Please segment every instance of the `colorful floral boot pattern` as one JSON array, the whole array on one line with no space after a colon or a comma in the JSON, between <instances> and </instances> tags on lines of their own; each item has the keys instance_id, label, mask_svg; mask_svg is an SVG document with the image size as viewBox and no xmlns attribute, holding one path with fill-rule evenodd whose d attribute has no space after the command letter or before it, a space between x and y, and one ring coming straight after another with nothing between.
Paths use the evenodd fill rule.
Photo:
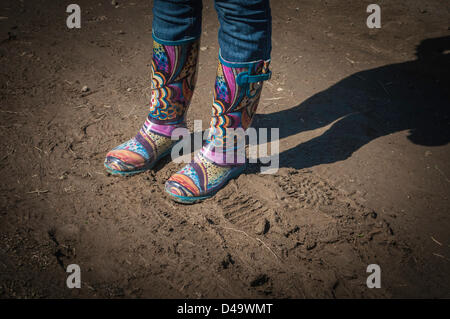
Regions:
<instances>
[{"instance_id":1,"label":"colorful floral boot pattern","mask_svg":"<svg viewBox=\"0 0 450 319\"><path fill-rule=\"evenodd\" d=\"M263 81L270 78L269 61L261 61L249 63L229 63L220 58L215 85L212 113L209 136L199 153L197 153L192 162L173 175L166 183L165 189L171 199L183 203L194 203L213 196L219 190L231 179L240 175L245 170L245 152L243 160L237 155L239 152L237 142L226 134L228 128L247 130L250 125L258 104L262 88ZM231 151L233 156L228 156Z\"/></svg>"},{"instance_id":2,"label":"colorful floral boot pattern","mask_svg":"<svg viewBox=\"0 0 450 319\"><path fill-rule=\"evenodd\" d=\"M154 39L153 45L151 95L150 109L146 122L135 137L111 150L106 156L104 164L109 173L120 175L132 175L150 169L163 157L169 154L175 142L171 140L171 134L176 127L185 127L185 115L190 103L196 82L198 58L199 40L177 45L169 45L160 43Z\"/></svg>"}]
</instances>

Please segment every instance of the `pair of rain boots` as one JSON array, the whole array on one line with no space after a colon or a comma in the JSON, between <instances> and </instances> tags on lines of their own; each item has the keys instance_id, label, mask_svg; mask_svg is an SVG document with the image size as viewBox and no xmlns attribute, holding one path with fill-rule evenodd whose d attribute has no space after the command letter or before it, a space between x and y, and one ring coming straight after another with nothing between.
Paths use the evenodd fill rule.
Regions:
<instances>
[{"instance_id":1,"label":"pair of rain boots","mask_svg":"<svg viewBox=\"0 0 450 319\"><path fill-rule=\"evenodd\" d=\"M249 126L258 104L261 93L263 81L270 79L269 61L259 61L244 63L233 63L223 60L220 55L215 84L211 120L208 137L201 150L195 155L193 160L168 179L164 189L171 199L183 203L194 203L210 197L226 185L228 181L240 175L245 170L245 158L235 156L239 151L234 137L228 132L238 129L246 130ZM106 156L104 164L108 172L114 175L128 176L149 170L163 157L169 155L176 141L171 139L172 132L177 128L186 128L185 116L191 100L196 82L200 40L174 45L160 43L154 39L153 44L151 91L152 93L149 114L143 126L135 137L111 150Z\"/></svg>"}]
</instances>

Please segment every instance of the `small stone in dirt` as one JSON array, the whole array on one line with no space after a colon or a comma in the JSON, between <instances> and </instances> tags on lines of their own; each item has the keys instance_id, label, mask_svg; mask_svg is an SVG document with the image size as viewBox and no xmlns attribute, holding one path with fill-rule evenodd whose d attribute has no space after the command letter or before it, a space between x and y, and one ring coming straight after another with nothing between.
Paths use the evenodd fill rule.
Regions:
<instances>
[{"instance_id":1,"label":"small stone in dirt","mask_svg":"<svg viewBox=\"0 0 450 319\"><path fill-rule=\"evenodd\" d=\"M307 250L311 250L315 248L317 244L315 241L313 242L311 242L307 243L306 248Z\"/></svg>"},{"instance_id":2,"label":"small stone in dirt","mask_svg":"<svg viewBox=\"0 0 450 319\"><path fill-rule=\"evenodd\" d=\"M372 211L370 215L372 218L376 219L377 217L377 213L374 211Z\"/></svg>"},{"instance_id":3,"label":"small stone in dirt","mask_svg":"<svg viewBox=\"0 0 450 319\"><path fill-rule=\"evenodd\" d=\"M284 234L285 237L288 238L290 238L288 237L295 233L298 233L300 230L300 228L297 224L296 226Z\"/></svg>"},{"instance_id":4,"label":"small stone in dirt","mask_svg":"<svg viewBox=\"0 0 450 319\"><path fill-rule=\"evenodd\" d=\"M8 37L7 38L8 41L16 40L17 39L17 35L16 34L11 32L7 32Z\"/></svg>"},{"instance_id":5,"label":"small stone in dirt","mask_svg":"<svg viewBox=\"0 0 450 319\"><path fill-rule=\"evenodd\" d=\"M86 92L90 91L90 88L89 87L85 85L85 86L82 87L81 92L85 93Z\"/></svg>"},{"instance_id":6,"label":"small stone in dirt","mask_svg":"<svg viewBox=\"0 0 450 319\"><path fill-rule=\"evenodd\" d=\"M117 6L119 4L117 0L112 0L111 3L113 6Z\"/></svg>"},{"instance_id":7,"label":"small stone in dirt","mask_svg":"<svg viewBox=\"0 0 450 319\"><path fill-rule=\"evenodd\" d=\"M204 46L199 49L202 51L206 51L208 48L208 46Z\"/></svg>"},{"instance_id":8,"label":"small stone in dirt","mask_svg":"<svg viewBox=\"0 0 450 319\"><path fill-rule=\"evenodd\" d=\"M226 257L221 263L222 268L224 269L228 269L229 265L234 265L235 262L230 254L228 253Z\"/></svg>"},{"instance_id":9,"label":"small stone in dirt","mask_svg":"<svg viewBox=\"0 0 450 319\"><path fill-rule=\"evenodd\" d=\"M264 235L265 234L269 231L270 227L270 222L266 219L264 219L259 222L256 227L256 234L260 235Z\"/></svg>"},{"instance_id":10,"label":"small stone in dirt","mask_svg":"<svg viewBox=\"0 0 450 319\"><path fill-rule=\"evenodd\" d=\"M131 88L127 88L127 92L131 92L133 90Z\"/></svg>"},{"instance_id":11,"label":"small stone in dirt","mask_svg":"<svg viewBox=\"0 0 450 319\"><path fill-rule=\"evenodd\" d=\"M250 283L251 288L252 287L256 287L261 286L265 284L269 281L269 277L267 276L268 275L262 274L260 275Z\"/></svg>"}]
</instances>

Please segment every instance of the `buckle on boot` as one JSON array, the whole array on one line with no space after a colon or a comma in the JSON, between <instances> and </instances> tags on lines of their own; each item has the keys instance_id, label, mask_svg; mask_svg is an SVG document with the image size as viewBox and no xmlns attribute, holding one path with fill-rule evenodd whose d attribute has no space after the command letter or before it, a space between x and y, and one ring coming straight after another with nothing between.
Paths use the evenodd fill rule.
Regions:
<instances>
[{"instance_id":1,"label":"buckle on boot","mask_svg":"<svg viewBox=\"0 0 450 319\"><path fill-rule=\"evenodd\" d=\"M248 73L244 72L240 73L236 78L236 81L238 85L242 86L245 84L254 83L268 80L271 78L272 72L269 70L267 73L255 75L249 75Z\"/></svg>"}]
</instances>

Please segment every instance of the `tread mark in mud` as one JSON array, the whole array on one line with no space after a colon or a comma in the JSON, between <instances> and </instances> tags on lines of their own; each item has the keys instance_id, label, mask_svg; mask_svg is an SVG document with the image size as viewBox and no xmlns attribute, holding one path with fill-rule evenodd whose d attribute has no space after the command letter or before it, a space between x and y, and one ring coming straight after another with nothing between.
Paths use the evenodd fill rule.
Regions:
<instances>
[{"instance_id":1,"label":"tread mark in mud","mask_svg":"<svg viewBox=\"0 0 450 319\"><path fill-rule=\"evenodd\" d=\"M336 198L336 191L324 181L317 180L310 174L300 174L293 177L287 176L277 176L276 179L278 185L283 191L286 197L295 201L300 208L317 208L321 206L327 206L332 205Z\"/></svg>"}]
</instances>

